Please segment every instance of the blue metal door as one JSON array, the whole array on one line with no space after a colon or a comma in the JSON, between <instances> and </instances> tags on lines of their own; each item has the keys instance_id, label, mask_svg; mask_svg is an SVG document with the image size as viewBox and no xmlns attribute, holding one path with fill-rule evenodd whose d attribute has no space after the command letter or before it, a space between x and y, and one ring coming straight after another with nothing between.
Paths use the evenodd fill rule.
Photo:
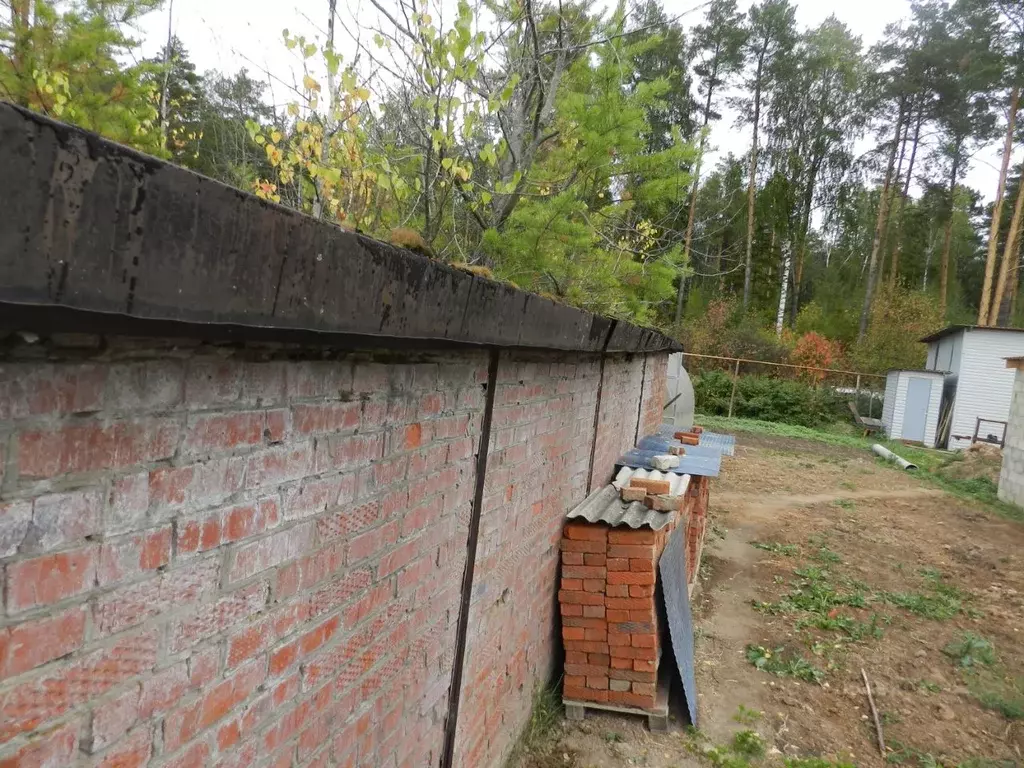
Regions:
<instances>
[{"instance_id":1,"label":"blue metal door","mask_svg":"<svg viewBox=\"0 0 1024 768\"><path fill-rule=\"evenodd\" d=\"M927 378L909 377L905 406L902 439L910 441L920 441L924 440L932 384L932 380Z\"/></svg>"}]
</instances>

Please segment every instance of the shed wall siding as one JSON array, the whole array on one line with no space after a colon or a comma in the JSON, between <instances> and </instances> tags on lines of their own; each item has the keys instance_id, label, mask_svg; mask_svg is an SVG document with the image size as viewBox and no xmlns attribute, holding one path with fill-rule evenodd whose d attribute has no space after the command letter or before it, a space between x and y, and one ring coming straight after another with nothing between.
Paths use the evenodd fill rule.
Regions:
<instances>
[{"instance_id":1,"label":"shed wall siding","mask_svg":"<svg viewBox=\"0 0 1024 768\"><path fill-rule=\"evenodd\" d=\"M892 422L896 397L896 387L898 382L899 374L897 371L890 371L887 375L882 418L883 423L886 427L887 433L891 435Z\"/></svg>"},{"instance_id":2,"label":"shed wall siding","mask_svg":"<svg viewBox=\"0 0 1024 768\"><path fill-rule=\"evenodd\" d=\"M893 415L892 426L889 432L890 439L902 439L903 423L904 419L908 381L907 377L899 372L895 390L895 396L893 406Z\"/></svg>"},{"instance_id":3,"label":"shed wall siding","mask_svg":"<svg viewBox=\"0 0 1024 768\"><path fill-rule=\"evenodd\" d=\"M930 393L925 434L923 444L928 447L936 447L936 441L938 424L943 388L943 379L940 375L933 377L928 377L933 379Z\"/></svg>"},{"instance_id":4,"label":"shed wall siding","mask_svg":"<svg viewBox=\"0 0 1024 768\"><path fill-rule=\"evenodd\" d=\"M949 441L947 447L954 450L968 447L978 418L1004 421L1009 416L1015 371L1005 367L1005 358L1024 355L1024 333L1014 333L998 330L973 329L960 334L962 341L962 354L960 360L958 389L952 417Z\"/></svg>"}]
</instances>

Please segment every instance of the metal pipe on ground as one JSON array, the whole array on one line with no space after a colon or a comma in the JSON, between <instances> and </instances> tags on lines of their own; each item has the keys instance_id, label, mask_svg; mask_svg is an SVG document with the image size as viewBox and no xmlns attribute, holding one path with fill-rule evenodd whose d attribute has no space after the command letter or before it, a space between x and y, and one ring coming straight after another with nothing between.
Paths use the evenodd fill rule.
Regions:
<instances>
[{"instance_id":1,"label":"metal pipe on ground","mask_svg":"<svg viewBox=\"0 0 1024 768\"><path fill-rule=\"evenodd\" d=\"M872 451L879 456L895 463L901 468L905 470L918 470L917 466L889 450L880 444L873 444Z\"/></svg>"}]
</instances>

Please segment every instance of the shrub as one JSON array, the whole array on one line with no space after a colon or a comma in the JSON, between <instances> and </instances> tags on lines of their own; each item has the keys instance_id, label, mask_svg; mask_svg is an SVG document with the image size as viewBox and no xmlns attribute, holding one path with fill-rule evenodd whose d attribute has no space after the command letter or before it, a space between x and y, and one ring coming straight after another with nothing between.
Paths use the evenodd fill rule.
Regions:
<instances>
[{"instance_id":1,"label":"shrub","mask_svg":"<svg viewBox=\"0 0 1024 768\"><path fill-rule=\"evenodd\" d=\"M801 382L757 376L740 376L737 383L733 412L734 416L812 427L834 422L845 418L842 399L826 388L815 388ZM709 371L693 379L696 408L701 414L728 415L732 383L732 376L720 371Z\"/></svg>"},{"instance_id":2,"label":"shrub","mask_svg":"<svg viewBox=\"0 0 1024 768\"><path fill-rule=\"evenodd\" d=\"M829 368L835 366L841 355L840 345L811 330L798 338L790 357L790 362L795 365L802 365L817 368ZM798 373L802 378L815 384L821 383L826 375L824 371L802 370Z\"/></svg>"}]
</instances>

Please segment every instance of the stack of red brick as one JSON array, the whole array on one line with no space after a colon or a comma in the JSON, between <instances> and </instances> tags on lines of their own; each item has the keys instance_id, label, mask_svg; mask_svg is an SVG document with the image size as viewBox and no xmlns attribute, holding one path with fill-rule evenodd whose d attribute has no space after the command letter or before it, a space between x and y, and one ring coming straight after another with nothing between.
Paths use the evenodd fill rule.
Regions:
<instances>
[{"instance_id":1,"label":"stack of red brick","mask_svg":"<svg viewBox=\"0 0 1024 768\"><path fill-rule=\"evenodd\" d=\"M562 542L562 579L559 597L566 654L564 696L568 700L613 704L651 710L655 704L663 621L659 618L655 596L657 563L676 524L685 524L687 513L684 506L683 512L674 513L668 525L657 531L647 528L611 528L603 523L571 522L566 525Z\"/></svg>"}]
</instances>

